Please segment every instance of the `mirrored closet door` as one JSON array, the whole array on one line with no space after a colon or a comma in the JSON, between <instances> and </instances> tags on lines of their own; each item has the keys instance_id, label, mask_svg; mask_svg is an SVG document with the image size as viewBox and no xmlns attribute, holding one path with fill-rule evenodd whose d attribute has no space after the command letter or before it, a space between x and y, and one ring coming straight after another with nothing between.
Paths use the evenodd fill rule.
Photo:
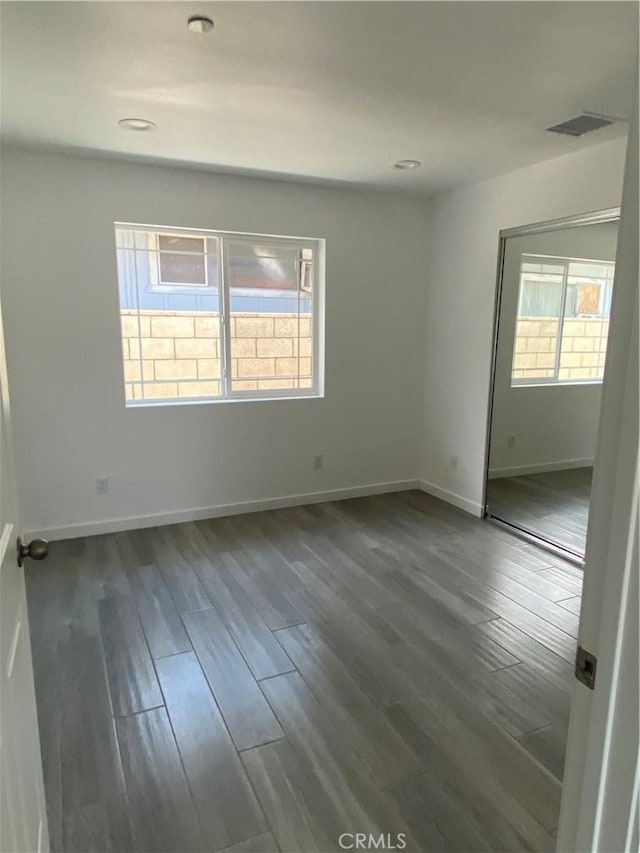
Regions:
<instances>
[{"instance_id":1,"label":"mirrored closet door","mask_svg":"<svg viewBox=\"0 0 640 853\"><path fill-rule=\"evenodd\" d=\"M616 210L510 232L501 241L501 280L499 284L490 437L486 491L486 514L580 557L584 556L603 376L605 367L614 276L618 223Z\"/></svg>"}]
</instances>

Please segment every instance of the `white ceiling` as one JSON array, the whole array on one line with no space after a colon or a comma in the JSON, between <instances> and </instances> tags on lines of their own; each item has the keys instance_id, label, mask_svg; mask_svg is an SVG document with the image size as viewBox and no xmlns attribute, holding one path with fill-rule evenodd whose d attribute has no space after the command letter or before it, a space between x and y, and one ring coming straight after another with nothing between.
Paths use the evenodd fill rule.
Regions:
<instances>
[{"instance_id":1,"label":"white ceiling","mask_svg":"<svg viewBox=\"0 0 640 853\"><path fill-rule=\"evenodd\" d=\"M626 133L624 122L577 139L547 133L544 128L587 110L627 117L633 96L633 60L637 30L637 3L621 2L195 2L2 2L2 137L7 142L20 145L78 149L208 167L217 171L254 172L429 192L492 176ZM152 133L125 132L117 126L120 117L151 118L159 127ZM195 35L185 27L188 16L198 13L213 16L216 30L209 35ZM422 169L408 172L393 171L388 164L403 157L422 160Z\"/></svg>"}]
</instances>

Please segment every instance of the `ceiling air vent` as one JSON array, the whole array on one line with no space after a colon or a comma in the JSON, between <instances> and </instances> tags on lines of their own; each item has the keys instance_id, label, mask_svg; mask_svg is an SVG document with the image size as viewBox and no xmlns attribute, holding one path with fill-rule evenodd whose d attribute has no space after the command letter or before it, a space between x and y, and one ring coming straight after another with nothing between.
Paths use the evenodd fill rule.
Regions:
<instances>
[{"instance_id":1,"label":"ceiling air vent","mask_svg":"<svg viewBox=\"0 0 640 853\"><path fill-rule=\"evenodd\" d=\"M606 117L587 113L583 114L548 128L550 132L577 137L613 124L615 120Z\"/></svg>"}]
</instances>

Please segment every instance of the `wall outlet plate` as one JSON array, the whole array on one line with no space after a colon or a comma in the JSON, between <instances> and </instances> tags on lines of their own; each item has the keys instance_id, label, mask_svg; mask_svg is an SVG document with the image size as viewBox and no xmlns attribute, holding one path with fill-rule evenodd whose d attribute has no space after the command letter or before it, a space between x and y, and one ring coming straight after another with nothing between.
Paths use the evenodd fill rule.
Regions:
<instances>
[{"instance_id":1,"label":"wall outlet plate","mask_svg":"<svg viewBox=\"0 0 640 853\"><path fill-rule=\"evenodd\" d=\"M101 477L96 479L96 493L99 495L103 495L109 493L109 481L107 477Z\"/></svg>"}]
</instances>

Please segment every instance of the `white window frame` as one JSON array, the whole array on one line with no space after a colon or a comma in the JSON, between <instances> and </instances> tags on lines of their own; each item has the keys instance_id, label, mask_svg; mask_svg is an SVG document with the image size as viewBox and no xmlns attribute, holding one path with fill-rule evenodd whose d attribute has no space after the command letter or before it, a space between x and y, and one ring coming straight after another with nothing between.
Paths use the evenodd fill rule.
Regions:
<instances>
[{"instance_id":1,"label":"white window frame","mask_svg":"<svg viewBox=\"0 0 640 853\"><path fill-rule=\"evenodd\" d=\"M114 236L117 229L123 229L175 236L217 238L219 279L218 298L218 314L221 370L220 381L221 394L217 397L202 397L158 398L125 401L127 408L191 404L216 404L237 401L263 401L282 399L320 398L324 396L324 311L325 239L274 235L252 232L240 232L155 225L118 221L114 222ZM293 389L237 390L232 389L229 278L226 244L233 240L259 241L264 245L290 246L299 249L311 249L313 257L312 272L312 293L302 288L298 270L298 288L294 290L270 290L269 294L312 299L311 325L311 367L311 387ZM174 286L160 285L151 289L174 293L192 292L201 293L205 287L178 284ZM236 288L248 296L253 295L264 296L264 290ZM146 251L153 257L154 249L132 249ZM140 384L144 385L142 366Z\"/></svg>"},{"instance_id":2,"label":"white window frame","mask_svg":"<svg viewBox=\"0 0 640 853\"><path fill-rule=\"evenodd\" d=\"M604 377L583 379L574 378L562 379L558 377L561 367L562 344L566 314L566 307L570 264L574 262L586 264L590 263L602 265L607 264L615 267L615 261L596 259L572 258L558 256L542 255L523 253L520 260L520 273L514 332L510 382L512 388L521 388L531 386L581 385L602 384ZM513 378L515 368L517 333L518 323L520 319L520 309L522 294L522 264L528 261L542 264L547 263L557 266L563 265L563 276L561 296L561 312L558 319L559 324L553 376ZM596 315L604 319L610 319L610 315ZM602 300L605 304L604 282L603 284Z\"/></svg>"}]
</instances>

